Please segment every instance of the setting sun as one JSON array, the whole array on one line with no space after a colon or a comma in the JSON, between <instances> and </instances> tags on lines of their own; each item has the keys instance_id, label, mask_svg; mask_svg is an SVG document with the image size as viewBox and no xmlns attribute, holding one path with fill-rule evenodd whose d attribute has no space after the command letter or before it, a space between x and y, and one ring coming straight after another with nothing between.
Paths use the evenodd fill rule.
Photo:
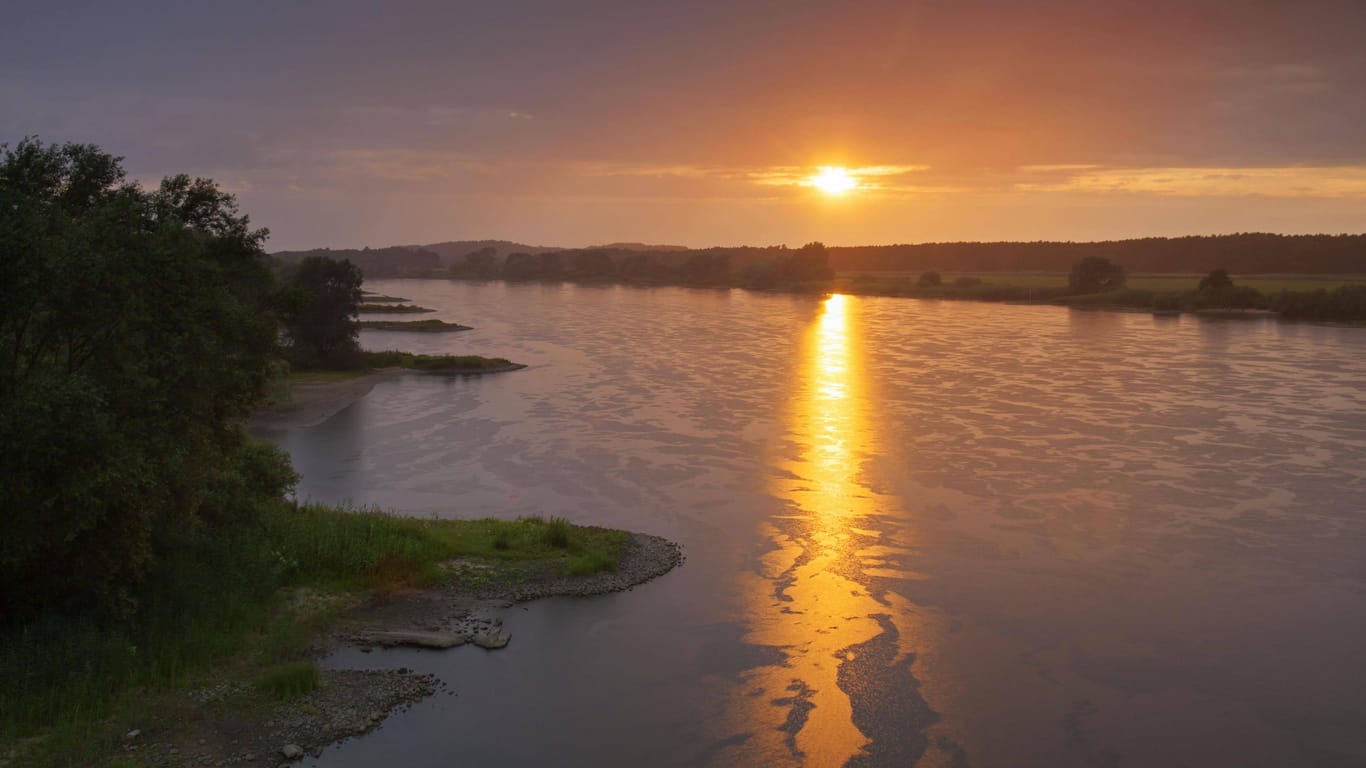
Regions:
<instances>
[{"instance_id":1,"label":"setting sun","mask_svg":"<svg viewBox=\"0 0 1366 768\"><path fill-rule=\"evenodd\" d=\"M809 183L823 192L830 195L842 195L858 186L856 179L849 174L847 170L841 167L823 167L819 173L811 177Z\"/></svg>"}]
</instances>

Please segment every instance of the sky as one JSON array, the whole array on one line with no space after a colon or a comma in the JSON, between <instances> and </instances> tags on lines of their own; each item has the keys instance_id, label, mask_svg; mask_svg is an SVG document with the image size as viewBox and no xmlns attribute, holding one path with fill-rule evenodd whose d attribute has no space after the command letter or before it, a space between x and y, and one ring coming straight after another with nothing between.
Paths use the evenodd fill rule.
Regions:
<instances>
[{"instance_id":1,"label":"sky","mask_svg":"<svg viewBox=\"0 0 1366 768\"><path fill-rule=\"evenodd\" d=\"M1366 3L1361 0L844 0L838 3L803 0L556 0L327 2L0 2L0 143L34 135L48 142L91 142L120 157L131 175L149 185L174 172L210 177L234 194L255 224L272 230L269 248L352 247L491 238L570 247L624 240L701 246L821 242L843 245L961 240L1081 240L1229 232L1366 233ZM809 181L824 167L844 168L855 188L831 195Z\"/></svg>"}]
</instances>

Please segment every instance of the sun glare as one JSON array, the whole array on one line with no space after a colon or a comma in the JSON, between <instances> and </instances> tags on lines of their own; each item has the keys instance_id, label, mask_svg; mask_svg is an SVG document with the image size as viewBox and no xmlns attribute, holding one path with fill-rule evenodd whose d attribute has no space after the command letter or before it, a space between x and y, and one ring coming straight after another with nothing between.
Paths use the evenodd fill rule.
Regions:
<instances>
[{"instance_id":1,"label":"sun glare","mask_svg":"<svg viewBox=\"0 0 1366 768\"><path fill-rule=\"evenodd\" d=\"M843 167L821 167L820 173L811 176L808 183L829 195L842 195L858 186L856 179Z\"/></svg>"}]
</instances>

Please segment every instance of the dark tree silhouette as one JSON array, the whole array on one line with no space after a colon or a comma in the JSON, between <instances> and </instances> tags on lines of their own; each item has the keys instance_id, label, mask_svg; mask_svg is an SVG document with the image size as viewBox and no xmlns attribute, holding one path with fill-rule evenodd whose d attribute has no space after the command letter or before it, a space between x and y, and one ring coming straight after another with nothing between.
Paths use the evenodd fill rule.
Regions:
<instances>
[{"instance_id":1,"label":"dark tree silhouette","mask_svg":"<svg viewBox=\"0 0 1366 768\"><path fill-rule=\"evenodd\" d=\"M286 332L290 342L291 358L299 364L344 368L354 364L359 347L357 339L358 333L357 308L362 298L361 287L363 279L360 269L349 261L313 256L304 259L292 271L288 280L289 310L286 317Z\"/></svg>"},{"instance_id":2,"label":"dark tree silhouette","mask_svg":"<svg viewBox=\"0 0 1366 768\"><path fill-rule=\"evenodd\" d=\"M919 287L940 287L942 284L942 278L939 272L933 271L928 271L920 275L918 282Z\"/></svg>"},{"instance_id":3,"label":"dark tree silhouette","mask_svg":"<svg viewBox=\"0 0 1366 768\"><path fill-rule=\"evenodd\" d=\"M1068 279L1070 291L1074 294L1092 294L1118 290L1124 286L1126 276L1123 268L1107 259L1099 256L1087 256L1078 261L1072 268Z\"/></svg>"},{"instance_id":4,"label":"dark tree silhouette","mask_svg":"<svg viewBox=\"0 0 1366 768\"><path fill-rule=\"evenodd\" d=\"M150 192L127 181L118 159L91 145L46 145L27 138L11 149L0 145L0 455L4 469L0 495L0 617L19 616L34 608L127 611L133 602L132 588L174 536L199 523L232 516L238 491L260 490L231 477L240 464L266 470L252 474L276 479L271 494L290 477L270 449L254 449L237 426L261 398L277 355L277 318L269 309L275 283L262 244L267 232L251 228L231 197L207 180L175 175Z\"/></svg>"},{"instance_id":5,"label":"dark tree silhouette","mask_svg":"<svg viewBox=\"0 0 1366 768\"><path fill-rule=\"evenodd\" d=\"M1235 285L1226 269L1214 269L1207 276L1201 279L1198 288L1201 292L1208 291L1216 291L1230 289Z\"/></svg>"}]
</instances>

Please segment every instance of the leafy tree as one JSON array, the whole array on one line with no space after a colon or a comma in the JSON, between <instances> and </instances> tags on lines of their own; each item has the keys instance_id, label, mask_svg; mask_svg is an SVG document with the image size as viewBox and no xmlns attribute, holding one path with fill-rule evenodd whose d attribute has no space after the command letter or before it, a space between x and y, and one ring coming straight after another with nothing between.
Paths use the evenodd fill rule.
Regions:
<instances>
[{"instance_id":1,"label":"leafy tree","mask_svg":"<svg viewBox=\"0 0 1366 768\"><path fill-rule=\"evenodd\" d=\"M1113 291L1124 287L1126 276L1123 268L1107 259L1099 256L1086 256L1075 263L1069 275L1069 288L1072 294L1092 294Z\"/></svg>"},{"instance_id":2,"label":"leafy tree","mask_svg":"<svg viewBox=\"0 0 1366 768\"><path fill-rule=\"evenodd\" d=\"M942 286L942 278L939 272L933 271L927 271L920 275L918 282L919 287L933 288Z\"/></svg>"},{"instance_id":3,"label":"leafy tree","mask_svg":"<svg viewBox=\"0 0 1366 768\"><path fill-rule=\"evenodd\" d=\"M232 462L259 463L237 425L259 401L277 354L277 320L267 309L274 283L262 246L267 231L252 229L232 199L207 180L172 176L151 193L127 181L119 160L88 144L47 145L26 138L13 147L0 147L0 468L0 616L17 616L37 606L127 608L133 586L155 555L181 531L226 513L212 487ZM291 481L286 468L266 495ZM265 463L281 466L277 451Z\"/></svg>"},{"instance_id":4,"label":"leafy tree","mask_svg":"<svg viewBox=\"0 0 1366 768\"><path fill-rule=\"evenodd\" d=\"M345 368L356 364L359 349L357 308L362 298L361 288L363 279L360 269L346 259L341 261L319 256L311 256L302 260L289 274L286 296L286 332L290 342L290 355L295 362L303 365Z\"/></svg>"},{"instance_id":5,"label":"leafy tree","mask_svg":"<svg viewBox=\"0 0 1366 768\"><path fill-rule=\"evenodd\" d=\"M1233 288L1234 284L1227 270L1225 269L1214 269L1206 277L1202 278L1197 289L1202 292L1209 291L1219 291Z\"/></svg>"}]
</instances>

